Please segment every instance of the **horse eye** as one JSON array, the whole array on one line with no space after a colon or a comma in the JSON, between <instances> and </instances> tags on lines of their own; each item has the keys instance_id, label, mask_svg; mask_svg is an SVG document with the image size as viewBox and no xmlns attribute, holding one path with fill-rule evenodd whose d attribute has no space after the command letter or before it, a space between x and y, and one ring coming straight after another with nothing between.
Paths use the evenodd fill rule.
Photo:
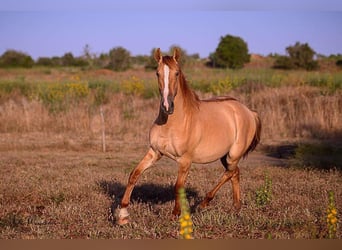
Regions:
<instances>
[{"instance_id":1,"label":"horse eye","mask_svg":"<svg viewBox=\"0 0 342 250\"><path fill-rule=\"evenodd\" d=\"M159 72L156 72L156 76L159 77Z\"/></svg>"},{"instance_id":2,"label":"horse eye","mask_svg":"<svg viewBox=\"0 0 342 250\"><path fill-rule=\"evenodd\" d=\"M176 76L179 76L179 71L176 71Z\"/></svg>"}]
</instances>

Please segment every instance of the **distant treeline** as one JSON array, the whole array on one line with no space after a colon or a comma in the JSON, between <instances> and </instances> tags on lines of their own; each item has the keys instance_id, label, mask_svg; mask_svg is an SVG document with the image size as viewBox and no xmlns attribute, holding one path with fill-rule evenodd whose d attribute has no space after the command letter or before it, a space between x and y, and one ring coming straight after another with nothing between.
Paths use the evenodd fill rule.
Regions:
<instances>
[{"instance_id":1,"label":"distant treeline","mask_svg":"<svg viewBox=\"0 0 342 250\"><path fill-rule=\"evenodd\" d=\"M14 50L8 50L3 53L0 58L0 67L4 68L19 67L29 68L34 66L63 67L71 66L75 67L92 68L104 68L116 71L123 71L137 65L149 69L154 69L158 66L154 59L153 54L155 49L152 49L150 55L144 55L132 56L128 50L122 47L117 47L113 48L107 53L96 54L92 52L88 44L83 49L83 55L76 57L69 51L60 57L56 56L52 57L40 57L35 61L26 53ZM209 67L222 68L230 68L234 69L243 68L245 64L250 61L250 56L247 43L241 38L235 36L227 35L222 37L215 51L208 56L210 57L202 61ZM282 69L300 69L313 70L318 69L318 65L317 58L326 58L325 56L319 55L310 47L308 43L303 43L298 42L285 48L286 55L273 54L268 55L275 58L273 68ZM182 55L182 64L189 64L201 60L198 53L189 55L185 50L177 46L180 50ZM342 54L330 55L328 58L335 61L337 66L342 67ZM175 46L171 46L170 50L163 53L171 54Z\"/></svg>"}]
</instances>

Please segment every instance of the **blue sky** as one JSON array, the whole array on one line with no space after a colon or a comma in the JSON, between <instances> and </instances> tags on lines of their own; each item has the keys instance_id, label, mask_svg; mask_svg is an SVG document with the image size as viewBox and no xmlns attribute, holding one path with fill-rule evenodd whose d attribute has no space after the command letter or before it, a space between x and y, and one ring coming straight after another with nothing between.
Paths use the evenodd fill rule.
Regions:
<instances>
[{"instance_id":1,"label":"blue sky","mask_svg":"<svg viewBox=\"0 0 342 250\"><path fill-rule=\"evenodd\" d=\"M240 0L229 1L217 0L206 1L200 0L176 0L164 3L154 0L141 1L133 0L116 1L102 0L93 1L87 0L61 0L57 1L39 0L0 0L0 54L9 49L19 50L27 53L36 58L43 56L61 56L65 53L70 51L76 56L81 55L85 45L89 44L93 53L107 53L112 47L121 46L130 51L132 55L144 54L149 55L152 48L159 47L165 51L172 45L179 45L190 54L199 53L201 57L206 57L215 50L221 37L228 34L239 36L247 42L250 52L265 55L272 53L284 54L286 46L293 45L296 41L307 42L316 52L327 55L342 53L342 1L333 0L319 1L315 0L289 1L264 1Z\"/></svg>"}]
</instances>

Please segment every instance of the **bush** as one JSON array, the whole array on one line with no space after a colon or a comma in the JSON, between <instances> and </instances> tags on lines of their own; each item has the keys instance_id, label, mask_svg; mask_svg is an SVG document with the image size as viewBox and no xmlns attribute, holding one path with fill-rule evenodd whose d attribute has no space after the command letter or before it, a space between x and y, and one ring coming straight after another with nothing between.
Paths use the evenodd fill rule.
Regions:
<instances>
[{"instance_id":1,"label":"bush","mask_svg":"<svg viewBox=\"0 0 342 250\"><path fill-rule=\"evenodd\" d=\"M87 84L79 81L68 83L54 83L44 84L40 86L38 96L43 103L49 107L49 112L58 112L67 110L75 103L87 97L89 93L89 89Z\"/></svg>"},{"instance_id":2,"label":"bush","mask_svg":"<svg viewBox=\"0 0 342 250\"><path fill-rule=\"evenodd\" d=\"M37 65L44 66L54 66L54 62L51 58L45 57L39 57L36 63Z\"/></svg>"},{"instance_id":3,"label":"bush","mask_svg":"<svg viewBox=\"0 0 342 250\"><path fill-rule=\"evenodd\" d=\"M125 49L126 48L121 47L117 47L110 50L109 55L109 68L115 71L123 71L128 69L129 67L130 69L130 52Z\"/></svg>"},{"instance_id":4,"label":"bush","mask_svg":"<svg viewBox=\"0 0 342 250\"><path fill-rule=\"evenodd\" d=\"M79 58L75 58L71 52L67 52L69 53L65 53L61 59L61 62L63 66L74 66L78 67L87 66L88 64L88 63L85 59Z\"/></svg>"},{"instance_id":5,"label":"bush","mask_svg":"<svg viewBox=\"0 0 342 250\"><path fill-rule=\"evenodd\" d=\"M232 68L232 69L243 68L244 64L250 61L250 56L248 53L248 47L246 42L242 38L229 35L224 36L226 37L221 37L220 43L216 49L215 53L210 55L210 61L209 65L213 67Z\"/></svg>"},{"instance_id":6,"label":"bush","mask_svg":"<svg viewBox=\"0 0 342 250\"><path fill-rule=\"evenodd\" d=\"M291 57L285 56L278 56L275 61L273 67L273 68L278 69L287 69L287 70L295 68L295 67L291 59L289 58Z\"/></svg>"},{"instance_id":7,"label":"bush","mask_svg":"<svg viewBox=\"0 0 342 250\"><path fill-rule=\"evenodd\" d=\"M273 67L275 68L284 69L298 69L300 68L308 70L314 70L318 68L318 64L316 60L314 60L315 52L307 43L303 44L296 42L296 44L292 46L288 46L286 49L288 56L279 56L276 60Z\"/></svg>"},{"instance_id":8,"label":"bush","mask_svg":"<svg viewBox=\"0 0 342 250\"><path fill-rule=\"evenodd\" d=\"M341 68L342 68L342 59L340 59L336 61L336 65Z\"/></svg>"},{"instance_id":9,"label":"bush","mask_svg":"<svg viewBox=\"0 0 342 250\"><path fill-rule=\"evenodd\" d=\"M1 56L0 61L0 67L22 67L29 68L33 66L34 62L32 58L28 55L22 52L20 52L13 50L8 50Z\"/></svg>"}]
</instances>

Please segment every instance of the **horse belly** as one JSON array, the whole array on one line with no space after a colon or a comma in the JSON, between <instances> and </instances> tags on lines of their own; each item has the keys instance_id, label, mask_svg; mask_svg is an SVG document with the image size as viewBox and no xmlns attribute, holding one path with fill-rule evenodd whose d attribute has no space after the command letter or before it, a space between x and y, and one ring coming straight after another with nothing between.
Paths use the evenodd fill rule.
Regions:
<instances>
[{"instance_id":1,"label":"horse belly","mask_svg":"<svg viewBox=\"0 0 342 250\"><path fill-rule=\"evenodd\" d=\"M222 133L209 136L206 138L202 138L200 142L194 151L193 158L193 162L198 163L207 163L215 161L219 159L228 153L232 144L233 143L228 140L227 131L222 132Z\"/></svg>"},{"instance_id":2,"label":"horse belly","mask_svg":"<svg viewBox=\"0 0 342 250\"><path fill-rule=\"evenodd\" d=\"M201 120L200 124L202 124L199 128L198 133L200 133L200 139L197 146L194 151L193 162L200 163L206 163L210 162L215 161L219 159L228 153L231 147L234 142L235 136L235 122L233 116L229 114L233 113L230 108L222 105L211 107L208 105L206 106L202 106L202 110L206 114L199 118Z\"/></svg>"}]
</instances>

